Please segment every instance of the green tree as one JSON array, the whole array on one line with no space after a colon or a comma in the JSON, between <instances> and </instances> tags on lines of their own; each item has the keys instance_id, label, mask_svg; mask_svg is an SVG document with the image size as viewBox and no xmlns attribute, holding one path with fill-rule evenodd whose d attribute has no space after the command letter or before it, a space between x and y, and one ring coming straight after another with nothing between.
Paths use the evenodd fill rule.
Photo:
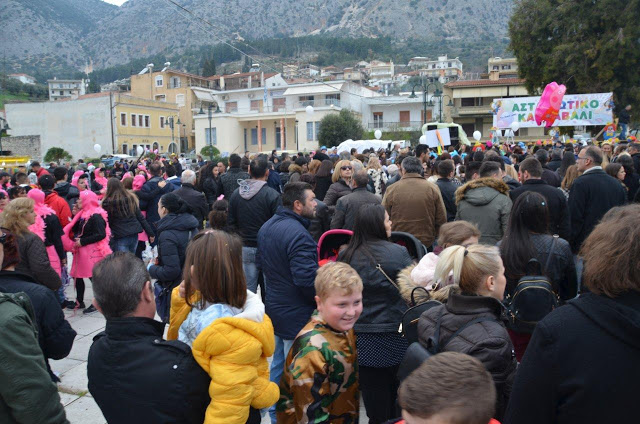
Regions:
<instances>
[{"instance_id":1,"label":"green tree","mask_svg":"<svg viewBox=\"0 0 640 424\"><path fill-rule=\"evenodd\" d=\"M208 146L204 146L201 150L200 153L203 157L205 156L210 158L210 159L214 157L214 156L218 156L220 155L220 151L216 147L211 145L206 145Z\"/></svg>"},{"instance_id":2,"label":"green tree","mask_svg":"<svg viewBox=\"0 0 640 424\"><path fill-rule=\"evenodd\" d=\"M216 75L216 68L215 61L213 57L204 60L202 75L205 77L209 77L215 75Z\"/></svg>"},{"instance_id":3,"label":"green tree","mask_svg":"<svg viewBox=\"0 0 640 424\"><path fill-rule=\"evenodd\" d=\"M44 157L44 162L54 162L58 163L62 160L70 160L72 157L68 152L61 148L57 147L53 147L48 149Z\"/></svg>"},{"instance_id":4,"label":"green tree","mask_svg":"<svg viewBox=\"0 0 640 424\"><path fill-rule=\"evenodd\" d=\"M348 139L362 139L363 129L360 120L350 111L346 109L342 109L338 114L331 114L327 115L320 121L319 142L320 146L336 146Z\"/></svg>"},{"instance_id":5,"label":"green tree","mask_svg":"<svg viewBox=\"0 0 640 424\"><path fill-rule=\"evenodd\" d=\"M618 105L631 104L640 109L640 73L637 66L640 61L640 50L637 45L640 38L640 0L602 0L590 3L588 7L580 0L522 0L516 5L509 23L510 47L517 59L520 77L525 78L528 92L539 94L546 84L555 81L566 85L568 94L614 91ZM615 19L611 19L611 12L615 12Z\"/></svg>"}]
</instances>

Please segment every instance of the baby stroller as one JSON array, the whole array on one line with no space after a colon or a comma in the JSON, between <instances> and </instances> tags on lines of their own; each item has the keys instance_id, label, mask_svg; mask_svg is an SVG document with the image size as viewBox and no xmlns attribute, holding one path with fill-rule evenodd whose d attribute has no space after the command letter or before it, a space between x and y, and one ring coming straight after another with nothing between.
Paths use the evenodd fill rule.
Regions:
<instances>
[{"instance_id":1,"label":"baby stroller","mask_svg":"<svg viewBox=\"0 0 640 424\"><path fill-rule=\"evenodd\" d=\"M407 248L409 254L414 261L419 262L422 258L427 252L426 248L416 237L411 234L404 232L392 232L391 234L390 241L394 243L398 244Z\"/></svg>"},{"instance_id":2,"label":"baby stroller","mask_svg":"<svg viewBox=\"0 0 640 424\"><path fill-rule=\"evenodd\" d=\"M342 245L348 244L353 234L353 232L349 230L339 229L334 229L326 232L319 238L318 247L317 246L319 266L322 266L329 262L333 262L337 261L339 250Z\"/></svg>"}]
</instances>

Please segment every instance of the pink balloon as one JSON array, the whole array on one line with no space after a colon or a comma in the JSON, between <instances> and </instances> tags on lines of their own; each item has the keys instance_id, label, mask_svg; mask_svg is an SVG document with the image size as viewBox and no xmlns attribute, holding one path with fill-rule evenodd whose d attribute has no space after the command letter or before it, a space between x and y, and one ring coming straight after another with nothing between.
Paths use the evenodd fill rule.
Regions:
<instances>
[{"instance_id":1,"label":"pink balloon","mask_svg":"<svg viewBox=\"0 0 640 424\"><path fill-rule=\"evenodd\" d=\"M566 92L566 87L563 85L559 85L555 82L547 84L535 109L535 118L537 125L541 125L543 120L547 128L551 127L559 115L559 110L562 104L563 97Z\"/></svg>"}]
</instances>

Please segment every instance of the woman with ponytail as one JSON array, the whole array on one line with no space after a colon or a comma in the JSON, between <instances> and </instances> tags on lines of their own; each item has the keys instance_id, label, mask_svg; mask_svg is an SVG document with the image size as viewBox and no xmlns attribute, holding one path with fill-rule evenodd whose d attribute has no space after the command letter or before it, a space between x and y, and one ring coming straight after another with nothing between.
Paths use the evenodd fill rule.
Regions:
<instances>
[{"instance_id":1,"label":"woman with ponytail","mask_svg":"<svg viewBox=\"0 0 640 424\"><path fill-rule=\"evenodd\" d=\"M108 223L108 213L99 206L98 196L92 191L85 190L80 192L79 200L76 204L77 213L69 224L64 227L63 243L66 250L70 250L73 254L73 261L70 275L75 279L77 296L76 305L69 308L78 309L84 309L83 313L90 313L96 310L93 304L85 308L84 299L85 285L84 278L91 279L93 266L112 252L109 243L111 232Z\"/></svg>"},{"instance_id":2,"label":"woman with ponytail","mask_svg":"<svg viewBox=\"0 0 640 424\"><path fill-rule=\"evenodd\" d=\"M188 212L188 205L175 193L170 192L162 196L158 204L158 213L161 219L157 222L156 233L158 252L158 256L155 262L148 265L148 269L152 278L156 279L156 299L158 316L166 323L169 318L169 302L171 291L182 281L182 270L185 260L187 244L198 231L199 224L197 219Z\"/></svg>"},{"instance_id":3,"label":"woman with ponytail","mask_svg":"<svg viewBox=\"0 0 640 424\"><path fill-rule=\"evenodd\" d=\"M434 277L435 282L443 282L453 277L453 283L461 288L459 294L451 293L446 304L426 310L421 316L418 323L419 342L426 348L431 348L436 342L440 351L453 351L467 354L480 360L493 377L497 392L496 418L500 419L504 413L508 401L517 364L512 343L502 318L502 301L506 285L505 271L498 247L483 245L453 246L446 249L440 254Z\"/></svg>"}]
</instances>

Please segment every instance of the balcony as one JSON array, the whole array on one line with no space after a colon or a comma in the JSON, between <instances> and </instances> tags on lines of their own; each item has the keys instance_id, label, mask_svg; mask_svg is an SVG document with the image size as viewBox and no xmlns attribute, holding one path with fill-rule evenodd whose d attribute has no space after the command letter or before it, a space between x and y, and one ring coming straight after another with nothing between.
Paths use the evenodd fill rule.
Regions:
<instances>
[{"instance_id":1,"label":"balcony","mask_svg":"<svg viewBox=\"0 0 640 424\"><path fill-rule=\"evenodd\" d=\"M306 106L311 106L315 108L330 107L342 108L341 100L333 98L326 98L324 99L310 100L300 101L294 103L294 109L300 109L308 107Z\"/></svg>"},{"instance_id":2,"label":"balcony","mask_svg":"<svg viewBox=\"0 0 640 424\"><path fill-rule=\"evenodd\" d=\"M490 106L466 106L462 107L458 106L451 109L451 117L454 118L459 117L482 116L487 116L491 115L491 111Z\"/></svg>"},{"instance_id":3,"label":"balcony","mask_svg":"<svg viewBox=\"0 0 640 424\"><path fill-rule=\"evenodd\" d=\"M379 129L388 131L407 130L420 130L423 124L422 121L377 121L368 123L367 128L371 130L374 129Z\"/></svg>"}]
</instances>

